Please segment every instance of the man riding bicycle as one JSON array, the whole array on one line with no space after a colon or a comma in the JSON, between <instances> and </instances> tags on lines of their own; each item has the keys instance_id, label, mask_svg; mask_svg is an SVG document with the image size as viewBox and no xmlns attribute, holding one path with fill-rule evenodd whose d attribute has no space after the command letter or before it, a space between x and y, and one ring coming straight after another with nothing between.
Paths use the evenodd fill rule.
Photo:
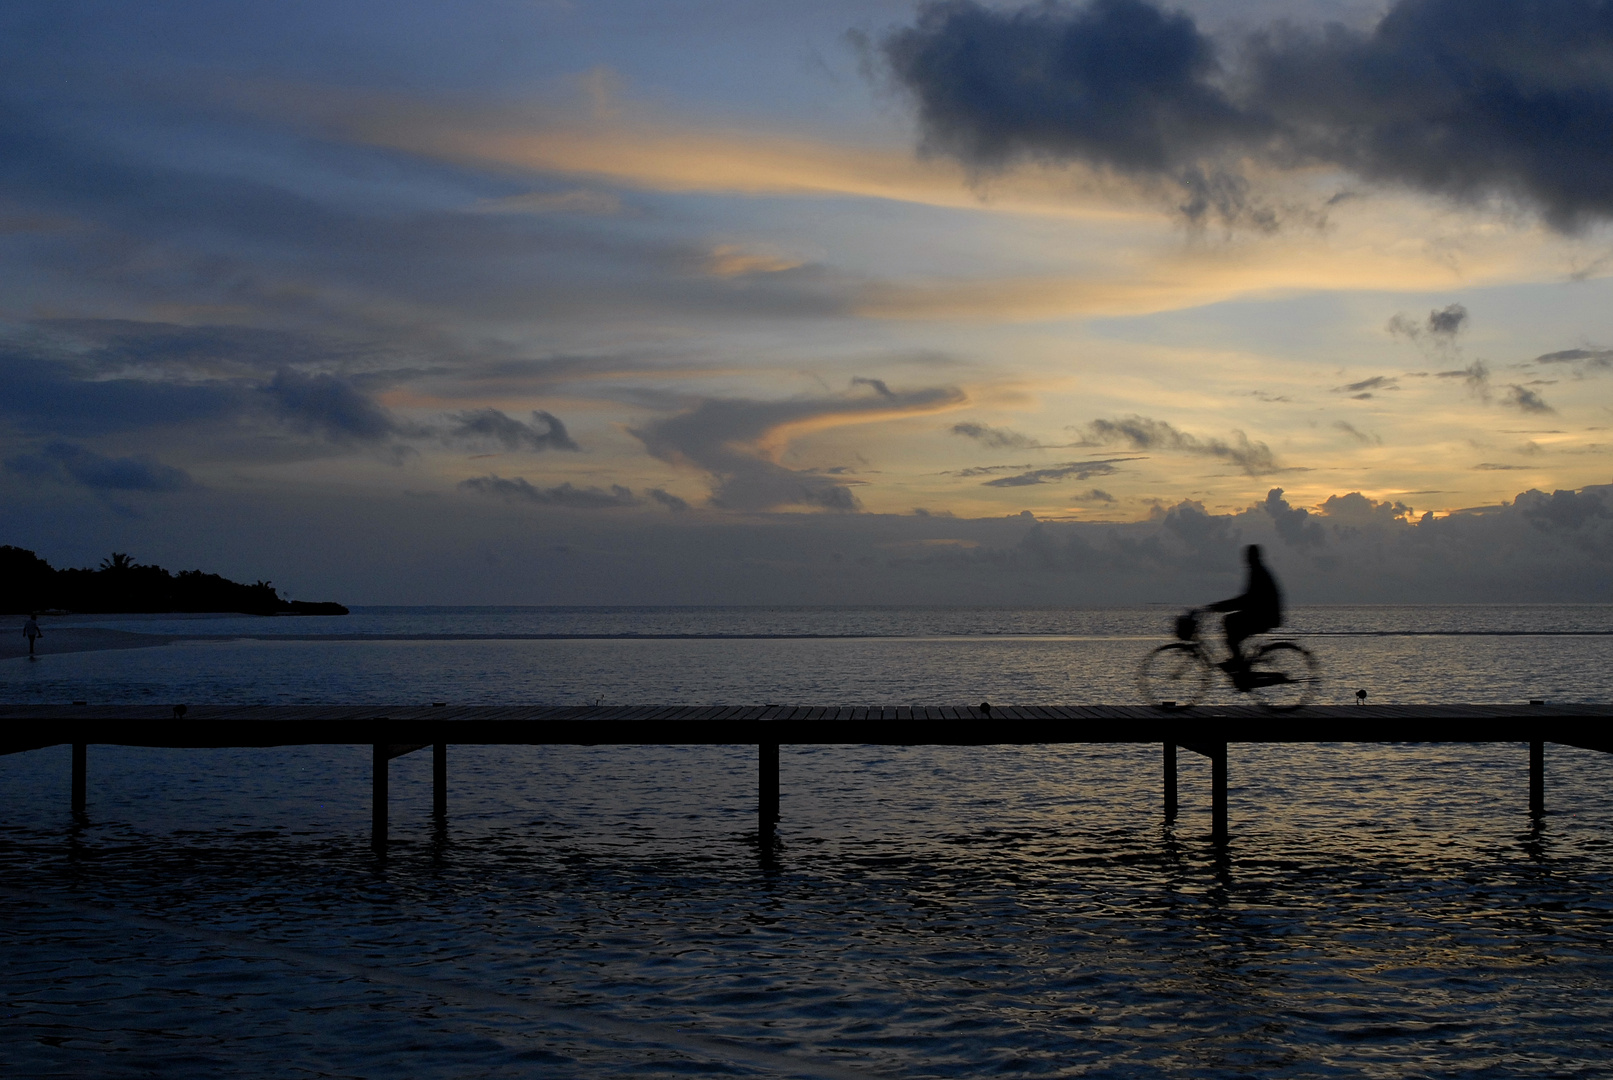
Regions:
<instances>
[{"instance_id":1,"label":"man riding bicycle","mask_svg":"<svg viewBox=\"0 0 1613 1080\"><path fill-rule=\"evenodd\" d=\"M1231 657L1219 666L1233 675L1247 669L1248 661L1241 653L1240 644L1250 636L1276 628L1282 621L1282 602L1280 590L1270 572L1264 567L1259 546L1252 544L1245 547L1245 559L1249 570L1245 591L1238 596L1209 605L1207 610L1225 613L1224 630Z\"/></svg>"}]
</instances>

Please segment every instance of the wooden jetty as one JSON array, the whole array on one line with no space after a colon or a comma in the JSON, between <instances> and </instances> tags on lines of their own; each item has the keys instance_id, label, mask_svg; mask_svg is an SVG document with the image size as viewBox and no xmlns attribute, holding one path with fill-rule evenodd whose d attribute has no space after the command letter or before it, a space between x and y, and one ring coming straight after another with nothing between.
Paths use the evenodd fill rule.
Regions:
<instances>
[{"instance_id":1,"label":"wooden jetty","mask_svg":"<svg viewBox=\"0 0 1613 1080\"><path fill-rule=\"evenodd\" d=\"M1282 713L1253 706L953 706L939 707L653 706L510 707L430 705L424 706L44 706L0 705L0 755L71 743L73 750L72 809L85 813L88 744L183 748L350 744L369 745L373 751L372 841L379 852L387 845L388 761L430 746L434 759L434 814L445 820L447 812L447 747L453 745L754 745L758 751L758 833L768 837L779 822L779 746L792 744L933 745L966 746L1149 742L1163 747L1163 811L1168 820L1178 815L1177 748L1204 755L1212 761L1211 836L1218 844L1227 840L1227 746L1236 743L1505 742L1529 745L1529 810L1544 813L1544 746L1548 742L1613 753L1613 705L1526 705L1390 705L1312 706Z\"/></svg>"}]
</instances>

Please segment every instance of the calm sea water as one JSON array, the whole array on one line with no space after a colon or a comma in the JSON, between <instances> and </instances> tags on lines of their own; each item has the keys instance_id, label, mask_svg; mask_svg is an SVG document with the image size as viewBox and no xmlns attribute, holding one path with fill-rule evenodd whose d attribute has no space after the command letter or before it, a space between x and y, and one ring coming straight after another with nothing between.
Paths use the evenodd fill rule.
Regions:
<instances>
[{"instance_id":1,"label":"calm sea water","mask_svg":"<svg viewBox=\"0 0 1613 1080\"><path fill-rule=\"evenodd\" d=\"M1183 815L1172 829L1160 820L1158 747L955 748L784 747L779 842L763 846L755 834L754 750L742 747L452 748L448 827L430 819L430 760L414 754L393 762L393 848L384 862L368 853L368 748L173 751L91 747L88 820L70 819L66 748L0 757L0 1074L34 1077L978 1076L1573 1076L1606 1074L1613 1042L1613 757L1550 746L1547 817L1527 816L1526 750L1521 746L1245 746L1231 752L1233 842L1223 851L1208 843L1208 768L1183 756ZM1131 672L1174 614L1159 608L1091 611L366 609L344 619L81 620L185 639L160 647L0 662L0 698L13 701L160 701L1003 703L1131 701ZM1334 701L1365 687L1376 701L1613 701L1613 609L1602 607L1316 609L1295 613L1295 629L1323 659Z\"/></svg>"}]
</instances>

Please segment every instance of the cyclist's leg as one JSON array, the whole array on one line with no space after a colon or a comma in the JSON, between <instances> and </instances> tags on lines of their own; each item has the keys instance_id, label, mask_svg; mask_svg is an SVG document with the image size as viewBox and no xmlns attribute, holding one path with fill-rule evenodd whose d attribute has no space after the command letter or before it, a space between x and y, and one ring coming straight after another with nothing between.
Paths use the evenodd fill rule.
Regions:
<instances>
[{"instance_id":1,"label":"cyclist's leg","mask_svg":"<svg viewBox=\"0 0 1613 1080\"><path fill-rule=\"evenodd\" d=\"M1226 613L1224 620L1225 637L1230 652L1229 667L1241 667L1247 664L1240 647L1242 642L1259 630L1247 613L1240 611Z\"/></svg>"}]
</instances>

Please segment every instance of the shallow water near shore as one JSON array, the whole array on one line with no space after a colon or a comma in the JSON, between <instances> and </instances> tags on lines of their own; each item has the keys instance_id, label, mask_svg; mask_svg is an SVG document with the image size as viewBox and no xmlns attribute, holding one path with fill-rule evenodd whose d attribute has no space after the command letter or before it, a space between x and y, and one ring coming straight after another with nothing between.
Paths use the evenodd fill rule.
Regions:
<instances>
[{"instance_id":1,"label":"shallow water near shore","mask_svg":"<svg viewBox=\"0 0 1613 1080\"><path fill-rule=\"evenodd\" d=\"M1499 746L1240 746L1231 751L1231 845L1208 843L1208 766L1182 755L1182 816L1172 829L1160 820L1159 747L783 747L778 844L755 836L755 750L745 747L452 747L447 828L430 818L430 759L418 753L392 763L392 846L384 862L368 852L368 748L318 747L184 751L91 747L88 821L70 819L66 747L0 758L0 973L4 979L0 1061L8 1075L362 1077L798 1075L968 1076L1571 1075L1605 1071L1613 1030L1603 995L1613 971L1613 760L1587 750L1548 748L1548 816L1528 817L1525 747ZM1128 701L1131 671L1169 611L949 615L922 634L923 612L746 614L749 629L845 627L876 636L421 640L418 635L486 633L496 618L433 612L362 613L374 641L240 640L240 628L166 647L2 662L5 698L52 700L646 701L838 703ZM1609 700L1607 609L1388 610L1375 620L1353 609L1311 615L1304 642L1323 656L1335 701L1369 677L1374 700ZM564 620L614 634L621 613L508 616L518 633ZM744 621L669 611L628 625L707 629Z\"/></svg>"}]
</instances>

